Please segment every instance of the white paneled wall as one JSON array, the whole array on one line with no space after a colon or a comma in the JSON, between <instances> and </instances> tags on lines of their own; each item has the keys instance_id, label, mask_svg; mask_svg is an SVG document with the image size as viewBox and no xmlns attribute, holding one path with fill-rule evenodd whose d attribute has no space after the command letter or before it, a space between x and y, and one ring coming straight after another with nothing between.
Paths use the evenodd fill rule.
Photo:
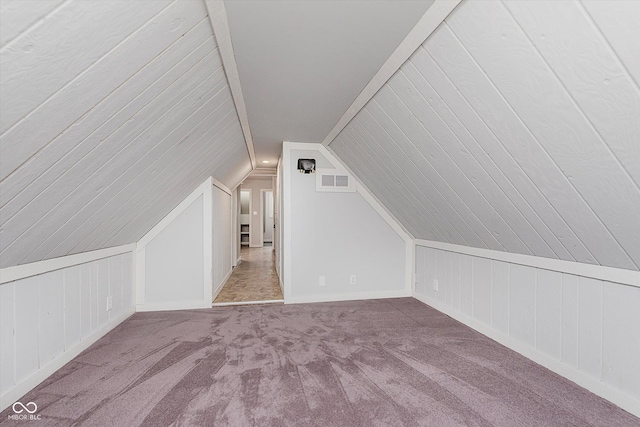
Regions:
<instances>
[{"instance_id":1,"label":"white paneled wall","mask_svg":"<svg viewBox=\"0 0 640 427\"><path fill-rule=\"evenodd\" d=\"M2 409L10 404L62 366L134 312L133 289L133 254L126 253L17 280L0 285L0 391ZM112 298L112 308L107 311L107 298Z\"/></svg>"},{"instance_id":2,"label":"white paneled wall","mask_svg":"<svg viewBox=\"0 0 640 427\"><path fill-rule=\"evenodd\" d=\"M204 1L147 0L86 2L78 0L41 2L7 1L2 3L2 40L0 80L2 113L0 125L0 266L8 267L137 241L184 199L193 188L212 175L226 186L234 187L251 168L248 152Z\"/></svg>"},{"instance_id":3,"label":"white paneled wall","mask_svg":"<svg viewBox=\"0 0 640 427\"><path fill-rule=\"evenodd\" d=\"M212 299L215 299L215 297L231 274L235 260L232 259L233 246L232 241L232 231L235 235L236 233L232 226L232 196L225 191L214 186L212 198L213 202L213 224L212 228L213 234L213 288Z\"/></svg>"},{"instance_id":4,"label":"white paneled wall","mask_svg":"<svg viewBox=\"0 0 640 427\"><path fill-rule=\"evenodd\" d=\"M640 265L640 95L638 54L640 50L640 1L500 1L463 1L329 145L415 238L529 255L636 270Z\"/></svg>"},{"instance_id":5,"label":"white paneled wall","mask_svg":"<svg viewBox=\"0 0 640 427\"><path fill-rule=\"evenodd\" d=\"M636 414L640 414L640 336L637 331L640 324L640 287L606 281L459 253L451 252L418 245L416 249L414 296L480 331ZM438 290L434 291L434 280L438 280Z\"/></svg>"}]
</instances>

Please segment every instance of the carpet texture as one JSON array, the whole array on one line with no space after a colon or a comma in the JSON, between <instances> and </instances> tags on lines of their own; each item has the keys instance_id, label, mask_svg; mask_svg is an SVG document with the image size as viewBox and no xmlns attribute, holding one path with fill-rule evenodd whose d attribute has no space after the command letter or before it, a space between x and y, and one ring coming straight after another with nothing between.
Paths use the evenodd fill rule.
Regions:
<instances>
[{"instance_id":1,"label":"carpet texture","mask_svg":"<svg viewBox=\"0 0 640 427\"><path fill-rule=\"evenodd\" d=\"M40 419L32 425L151 426L179 425L192 426L569 426L639 426L640 420L619 408L412 298L351 302L218 308L203 310L135 314L20 400L37 402ZM1 424L25 425L29 423L6 421L11 409L2 412Z\"/></svg>"}]
</instances>

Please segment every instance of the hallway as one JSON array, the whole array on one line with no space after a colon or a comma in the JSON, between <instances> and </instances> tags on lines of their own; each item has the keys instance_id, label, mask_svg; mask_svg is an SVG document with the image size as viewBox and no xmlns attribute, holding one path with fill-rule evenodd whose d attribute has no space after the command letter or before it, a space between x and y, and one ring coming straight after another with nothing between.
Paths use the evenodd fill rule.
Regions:
<instances>
[{"instance_id":1,"label":"hallway","mask_svg":"<svg viewBox=\"0 0 640 427\"><path fill-rule=\"evenodd\" d=\"M260 248L254 248L242 247L241 252L242 262L235 268L229 279L214 301L212 305L235 305L240 303L273 302L283 303L283 296L274 264L275 256L271 246Z\"/></svg>"}]
</instances>

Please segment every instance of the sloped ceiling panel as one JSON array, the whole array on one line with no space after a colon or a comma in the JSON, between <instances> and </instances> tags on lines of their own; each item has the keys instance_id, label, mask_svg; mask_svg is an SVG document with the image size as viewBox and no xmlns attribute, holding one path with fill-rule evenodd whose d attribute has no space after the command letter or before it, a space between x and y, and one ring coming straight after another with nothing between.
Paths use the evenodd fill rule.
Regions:
<instances>
[{"instance_id":1,"label":"sloped ceiling panel","mask_svg":"<svg viewBox=\"0 0 640 427\"><path fill-rule=\"evenodd\" d=\"M4 267L108 247L135 242L210 175L232 188L252 167L204 2L159 0L89 2L74 0L65 2L3 2L1 62L0 177L0 265Z\"/></svg>"},{"instance_id":2,"label":"sloped ceiling panel","mask_svg":"<svg viewBox=\"0 0 640 427\"><path fill-rule=\"evenodd\" d=\"M556 1L465 1L440 26L337 137L330 146L364 182L415 237L482 248L637 270L640 263L640 65L637 54L640 50L640 2Z\"/></svg>"}]
</instances>

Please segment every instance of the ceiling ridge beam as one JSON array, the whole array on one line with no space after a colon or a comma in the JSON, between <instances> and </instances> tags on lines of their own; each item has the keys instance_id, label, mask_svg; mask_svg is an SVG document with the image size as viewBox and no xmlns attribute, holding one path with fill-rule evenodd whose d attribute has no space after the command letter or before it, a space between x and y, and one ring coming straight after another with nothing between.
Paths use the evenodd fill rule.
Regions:
<instances>
[{"instance_id":1,"label":"ceiling ridge beam","mask_svg":"<svg viewBox=\"0 0 640 427\"><path fill-rule=\"evenodd\" d=\"M238 71L231 39L226 10L223 0L204 0L206 6L222 60L224 70L227 78L243 133L249 155L251 161L252 169L255 169L257 166L253 142L251 133Z\"/></svg>"},{"instance_id":2,"label":"ceiling ridge beam","mask_svg":"<svg viewBox=\"0 0 640 427\"><path fill-rule=\"evenodd\" d=\"M398 70L448 16L462 0L435 0L418 22L393 52L349 107L333 128L324 139L322 144L328 146L357 114Z\"/></svg>"}]
</instances>

